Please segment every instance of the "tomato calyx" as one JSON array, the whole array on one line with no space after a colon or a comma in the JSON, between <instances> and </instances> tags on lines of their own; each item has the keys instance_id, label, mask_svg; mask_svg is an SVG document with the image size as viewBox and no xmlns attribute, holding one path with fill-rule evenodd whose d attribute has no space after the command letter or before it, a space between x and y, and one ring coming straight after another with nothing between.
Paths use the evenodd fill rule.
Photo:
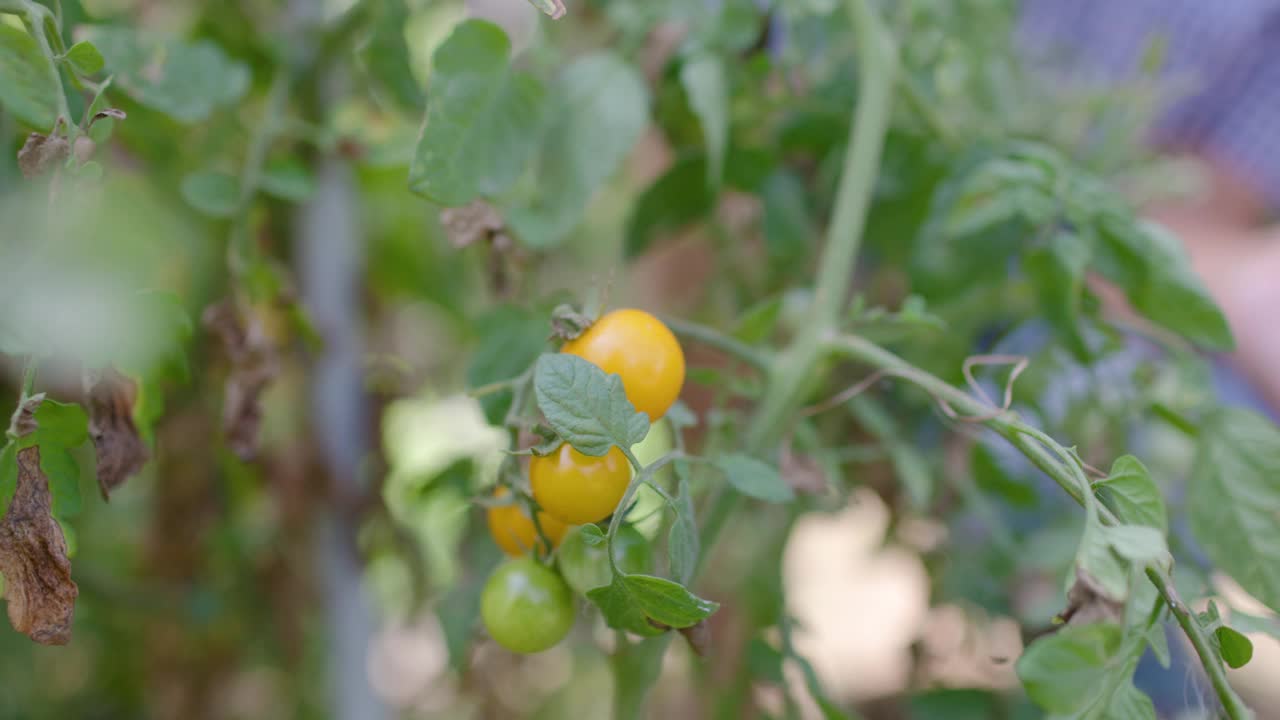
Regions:
<instances>
[{"instance_id":1,"label":"tomato calyx","mask_svg":"<svg viewBox=\"0 0 1280 720\"><path fill-rule=\"evenodd\" d=\"M589 315L569 304L560 304L553 309L551 320L552 331L551 338L566 341L574 340L587 331L594 323L596 318Z\"/></svg>"}]
</instances>

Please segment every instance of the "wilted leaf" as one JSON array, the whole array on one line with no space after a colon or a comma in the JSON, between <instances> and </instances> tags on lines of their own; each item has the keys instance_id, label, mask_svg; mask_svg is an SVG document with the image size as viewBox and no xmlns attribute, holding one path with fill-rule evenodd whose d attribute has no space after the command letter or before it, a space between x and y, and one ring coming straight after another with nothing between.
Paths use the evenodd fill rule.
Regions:
<instances>
[{"instance_id":1,"label":"wilted leaf","mask_svg":"<svg viewBox=\"0 0 1280 720\"><path fill-rule=\"evenodd\" d=\"M700 657L705 657L710 645L711 639L710 626L704 621L700 621L694 625L686 628L679 629L680 634L684 637L695 654Z\"/></svg>"},{"instance_id":2,"label":"wilted leaf","mask_svg":"<svg viewBox=\"0 0 1280 720\"><path fill-rule=\"evenodd\" d=\"M440 219L451 245L458 248L464 248L502 231L505 224L492 205L482 200L476 200L465 206L446 208L440 212Z\"/></svg>"},{"instance_id":3,"label":"wilted leaf","mask_svg":"<svg viewBox=\"0 0 1280 720\"><path fill-rule=\"evenodd\" d=\"M562 0L528 0L533 6L549 16L553 19L560 19L566 14L567 10Z\"/></svg>"},{"instance_id":4,"label":"wilted leaf","mask_svg":"<svg viewBox=\"0 0 1280 720\"><path fill-rule=\"evenodd\" d=\"M203 317L203 325L219 337L232 366L224 391L223 428L228 446L243 460L251 459L258 450L258 433L262 418L261 395L278 371L278 360L275 349L266 335L260 320L252 316L244 319L232 301L224 301L206 308Z\"/></svg>"},{"instance_id":5,"label":"wilted leaf","mask_svg":"<svg viewBox=\"0 0 1280 720\"><path fill-rule=\"evenodd\" d=\"M103 499L108 500L111 493L142 468L149 459L150 453L135 424L133 415L137 394L137 382L111 368L107 368L98 373L86 374L86 393L89 410L89 433L95 448L97 459L97 477Z\"/></svg>"},{"instance_id":6,"label":"wilted leaf","mask_svg":"<svg viewBox=\"0 0 1280 720\"><path fill-rule=\"evenodd\" d=\"M5 594L10 622L16 630L27 635L36 642L48 645L63 645L70 641L72 621L78 589L72 578L67 544L61 528L51 515L51 497L48 480L41 468L40 447L32 446L16 452L17 471L15 493L0 524L0 572L6 579Z\"/></svg>"},{"instance_id":7,"label":"wilted leaf","mask_svg":"<svg viewBox=\"0 0 1280 720\"><path fill-rule=\"evenodd\" d=\"M69 156L70 146L66 139L59 135L44 135L37 133L31 133L18 153L18 164L25 178L32 179L43 174L65 160Z\"/></svg>"},{"instance_id":8,"label":"wilted leaf","mask_svg":"<svg viewBox=\"0 0 1280 720\"><path fill-rule=\"evenodd\" d=\"M1119 622L1123 617L1125 604L1110 597L1107 590L1089 573L1076 567L1076 579L1067 592L1068 605L1059 616L1064 622L1075 625L1086 625L1102 622Z\"/></svg>"}]
</instances>

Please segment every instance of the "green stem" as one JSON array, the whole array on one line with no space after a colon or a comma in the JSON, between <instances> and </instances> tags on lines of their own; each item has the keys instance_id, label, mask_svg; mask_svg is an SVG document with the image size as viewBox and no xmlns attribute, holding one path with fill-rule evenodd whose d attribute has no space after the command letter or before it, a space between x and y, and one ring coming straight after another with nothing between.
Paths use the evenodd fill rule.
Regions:
<instances>
[{"instance_id":1,"label":"green stem","mask_svg":"<svg viewBox=\"0 0 1280 720\"><path fill-rule=\"evenodd\" d=\"M20 404L24 402L33 394L38 364L34 355L30 355L26 357L22 378L20 396Z\"/></svg>"},{"instance_id":2,"label":"green stem","mask_svg":"<svg viewBox=\"0 0 1280 720\"><path fill-rule=\"evenodd\" d=\"M888 124L897 60L892 41L868 0L846 0L858 40L859 90L832 221L829 225L824 249L818 264L819 272L810 319L786 349L777 356L770 369L768 384L746 436L746 447L751 448L771 447L785 431L785 427L804 399L804 391L822 355L821 338L836 328L840 309L848 293L871 199Z\"/></svg>"},{"instance_id":3,"label":"green stem","mask_svg":"<svg viewBox=\"0 0 1280 720\"><path fill-rule=\"evenodd\" d=\"M1179 597L1169 575L1149 566L1146 570L1146 575L1155 586L1194 647L1222 704L1227 717L1236 720L1255 717L1253 713L1236 693L1228 681L1224 667L1202 627Z\"/></svg>"},{"instance_id":4,"label":"green stem","mask_svg":"<svg viewBox=\"0 0 1280 720\"><path fill-rule=\"evenodd\" d=\"M44 18L47 16L54 19L56 25L60 27L60 23L46 7L30 0L23 0L23 6L27 19L31 26L31 31L41 50L50 64L50 71L57 87L56 98L59 117L66 125L67 141L73 141L76 136L77 127L72 119L58 64L58 56L49 44L44 29ZM54 130L56 131L58 123L55 119Z\"/></svg>"},{"instance_id":5,"label":"green stem","mask_svg":"<svg viewBox=\"0 0 1280 720\"><path fill-rule=\"evenodd\" d=\"M947 403L962 415L985 417L982 423L1008 440L1077 502L1087 508L1093 507L1104 523L1115 524L1121 521L1112 510L1100 504L1088 490L1089 483L1076 457L1045 433L1025 423L1013 411L991 415L991 407L963 391L928 373L913 366L892 353L860 337L849 335L835 335L827 338L826 347L834 353L869 365L921 387L936 399ZM1178 598L1168 570L1155 566L1147 566L1145 572L1162 596L1196 650L1228 717L1232 720L1245 720L1254 716L1228 683L1224 669L1203 629Z\"/></svg>"},{"instance_id":6,"label":"green stem","mask_svg":"<svg viewBox=\"0 0 1280 720\"><path fill-rule=\"evenodd\" d=\"M248 227L247 219L249 207L259 188L266 156L272 144L284 127L283 121L291 84L291 71L284 67L276 69L267 97L266 107L251 139L239 180L240 190L228 248L228 265L233 276L241 276L247 268L250 260L255 254Z\"/></svg>"},{"instance_id":7,"label":"green stem","mask_svg":"<svg viewBox=\"0 0 1280 720\"><path fill-rule=\"evenodd\" d=\"M693 340L723 352L749 365L755 369L763 372L769 370L769 357L764 353L732 337L706 326L673 317L663 317L662 320L676 335L686 339Z\"/></svg>"}]
</instances>

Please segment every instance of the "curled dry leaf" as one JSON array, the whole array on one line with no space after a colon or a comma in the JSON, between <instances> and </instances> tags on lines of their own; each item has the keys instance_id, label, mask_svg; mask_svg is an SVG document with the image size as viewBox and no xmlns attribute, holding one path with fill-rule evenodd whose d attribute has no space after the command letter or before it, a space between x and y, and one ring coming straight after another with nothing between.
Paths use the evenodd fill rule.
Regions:
<instances>
[{"instance_id":1,"label":"curled dry leaf","mask_svg":"<svg viewBox=\"0 0 1280 720\"><path fill-rule=\"evenodd\" d=\"M827 492L829 487L825 472L816 460L806 455L791 452L790 447L784 447L783 451L780 456L780 471L785 481L792 489L801 494L821 495Z\"/></svg>"},{"instance_id":2,"label":"curled dry leaf","mask_svg":"<svg viewBox=\"0 0 1280 720\"><path fill-rule=\"evenodd\" d=\"M709 648L711 640L710 628L704 619L693 626L679 629L679 631L684 637L693 651L700 657L705 657Z\"/></svg>"},{"instance_id":3,"label":"curled dry leaf","mask_svg":"<svg viewBox=\"0 0 1280 720\"><path fill-rule=\"evenodd\" d=\"M261 396L278 371L278 359L275 349L266 332L260 318L251 315L246 318L241 315L234 302L227 300L207 307L202 318L204 326L218 336L232 364L232 370L226 381L224 394L223 429L227 443L234 453L244 461L255 457L258 447L258 433L262 418Z\"/></svg>"},{"instance_id":4,"label":"curled dry leaf","mask_svg":"<svg viewBox=\"0 0 1280 720\"><path fill-rule=\"evenodd\" d=\"M70 152L70 146L67 140L59 135L45 135L38 133L31 133L18 153L18 164L25 179L32 179L42 175L51 168L66 160Z\"/></svg>"},{"instance_id":5,"label":"curled dry leaf","mask_svg":"<svg viewBox=\"0 0 1280 720\"><path fill-rule=\"evenodd\" d=\"M491 240L496 236L502 234L504 223L494 208L483 200L476 200L464 206L448 208L441 211L440 219L450 243L457 248L464 248L483 240Z\"/></svg>"},{"instance_id":6,"label":"curled dry leaf","mask_svg":"<svg viewBox=\"0 0 1280 720\"><path fill-rule=\"evenodd\" d=\"M111 493L142 468L149 459L149 451L134 422L133 411L137 396L137 386L135 381L110 367L100 372L85 375L86 396L90 414L89 432L95 448L97 460L97 477L103 499L108 500Z\"/></svg>"},{"instance_id":7,"label":"curled dry leaf","mask_svg":"<svg viewBox=\"0 0 1280 720\"><path fill-rule=\"evenodd\" d=\"M10 433L16 437L23 437L33 432L38 428L35 418L35 412L46 397L46 393L37 393L26 398L18 407L11 418Z\"/></svg>"},{"instance_id":8,"label":"curled dry leaf","mask_svg":"<svg viewBox=\"0 0 1280 720\"><path fill-rule=\"evenodd\" d=\"M1096 579L1088 573L1077 567L1075 580L1068 592L1068 605L1059 616L1064 623L1082 625L1100 622L1120 622L1123 616L1124 604L1111 599Z\"/></svg>"},{"instance_id":9,"label":"curled dry leaf","mask_svg":"<svg viewBox=\"0 0 1280 720\"><path fill-rule=\"evenodd\" d=\"M64 645L70 641L73 614L78 588L72 579L65 538L60 527L51 515L51 498L48 481L40 467L40 448L32 445L17 452L18 471L15 493L0 524L0 571L6 579L5 593L10 621L15 630L28 635L33 641L48 645Z\"/></svg>"}]
</instances>

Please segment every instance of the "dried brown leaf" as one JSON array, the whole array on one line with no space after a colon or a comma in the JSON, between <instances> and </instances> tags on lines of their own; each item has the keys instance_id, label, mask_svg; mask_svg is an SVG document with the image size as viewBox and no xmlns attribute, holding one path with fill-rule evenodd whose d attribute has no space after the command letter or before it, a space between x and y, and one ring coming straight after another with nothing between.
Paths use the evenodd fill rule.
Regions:
<instances>
[{"instance_id":1,"label":"dried brown leaf","mask_svg":"<svg viewBox=\"0 0 1280 720\"><path fill-rule=\"evenodd\" d=\"M1118 603L1109 597L1106 591L1094 577L1077 567L1075 581L1067 592L1068 606L1059 616L1064 623L1081 625L1102 622L1119 622L1123 619L1124 603Z\"/></svg>"},{"instance_id":2,"label":"dried brown leaf","mask_svg":"<svg viewBox=\"0 0 1280 720\"><path fill-rule=\"evenodd\" d=\"M243 317L233 301L228 300L209 306L205 311L202 319L205 326L219 338L232 364L232 370L226 381L224 392L223 429L228 446L241 460L248 460L256 455L258 448L258 436L262 418L261 396L278 371L278 360L275 348L271 342L260 319L256 316Z\"/></svg>"},{"instance_id":3,"label":"dried brown leaf","mask_svg":"<svg viewBox=\"0 0 1280 720\"><path fill-rule=\"evenodd\" d=\"M440 214L440 220L452 245L458 248L464 248L482 240L487 240L492 238L503 230L504 224L501 218L493 207L482 200L477 200L465 206L443 209Z\"/></svg>"},{"instance_id":4,"label":"dried brown leaf","mask_svg":"<svg viewBox=\"0 0 1280 720\"><path fill-rule=\"evenodd\" d=\"M705 620L701 621L692 626L680 629L679 631L684 637L693 651L700 657L705 657L709 648L711 640L710 629Z\"/></svg>"},{"instance_id":5,"label":"dried brown leaf","mask_svg":"<svg viewBox=\"0 0 1280 720\"><path fill-rule=\"evenodd\" d=\"M86 376L86 393L90 416L89 431L97 455L97 477L103 499L109 501L110 494L144 466L151 455L134 422L133 413L137 395L137 386L135 381L109 367L100 372Z\"/></svg>"},{"instance_id":6,"label":"dried brown leaf","mask_svg":"<svg viewBox=\"0 0 1280 720\"><path fill-rule=\"evenodd\" d=\"M70 641L75 601L79 589L72 579L65 538L60 527L51 514L51 497L48 480L40 468L40 451L37 445L20 450L17 454L18 472L15 493L0 524L0 571L6 579L5 593L10 621L14 629L27 635L35 642L48 645L64 645Z\"/></svg>"},{"instance_id":7,"label":"dried brown leaf","mask_svg":"<svg viewBox=\"0 0 1280 720\"><path fill-rule=\"evenodd\" d=\"M801 494L821 495L828 491L829 485L825 472L818 462L809 456L792 452L786 447L780 457L780 471L785 481L792 489Z\"/></svg>"},{"instance_id":8,"label":"dried brown leaf","mask_svg":"<svg viewBox=\"0 0 1280 720\"><path fill-rule=\"evenodd\" d=\"M70 152L70 145L66 139L58 135L45 135L38 133L31 133L18 153L18 163L24 177L28 179L32 179L43 174L58 163L65 161Z\"/></svg>"}]
</instances>

